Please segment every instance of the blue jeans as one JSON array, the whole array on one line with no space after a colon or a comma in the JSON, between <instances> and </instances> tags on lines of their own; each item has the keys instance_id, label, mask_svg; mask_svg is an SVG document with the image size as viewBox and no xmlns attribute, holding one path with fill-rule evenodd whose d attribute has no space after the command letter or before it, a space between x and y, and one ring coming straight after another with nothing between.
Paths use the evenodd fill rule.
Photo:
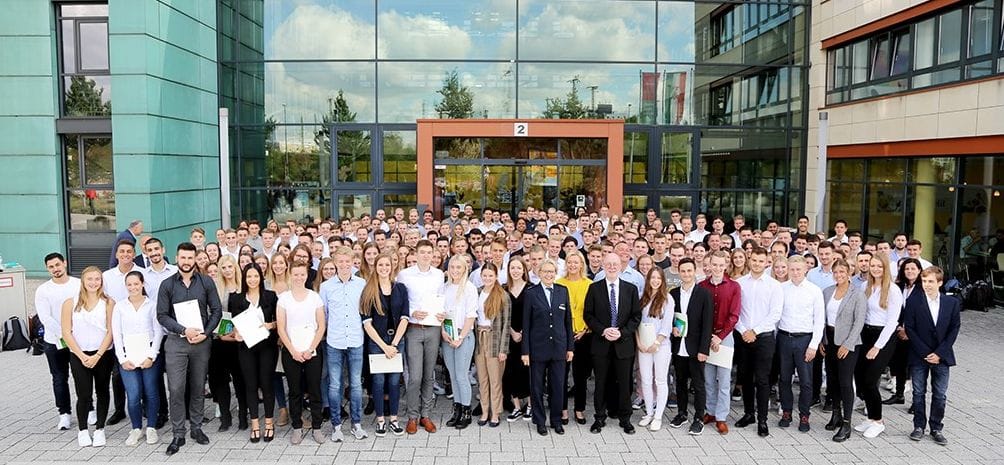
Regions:
<instances>
[{"instance_id":1,"label":"blue jeans","mask_svg":"<svg viewBox=\"0 0 1004 465\"><path fill-rule=\"evenodd\" d=\"M714 415L717 421L726 421L730 408L730 404L731 400L730 396L731 368L721 367L709 363L705 363L705 370L706 409L709 414ZM720 346L734 347L733 333L729 333L729 335L721 342Z\"/></svg>"},{"instance_id":2,"label":"blue jeans","mask_svg":"<svg viewBox=\"0 0 1004 465\"><path fill-rule=\"evenodd\" d=\"M145 407L146 418L148 427L155 426L157 419L160 403L158 387L162 371L163 357L158 357L150 368L146 369L137 368L133 370L120 369L121 378L127 395L127 410L133 429L140 429L143 425L143 414L142 407Z\"/></svg>"},{"instance_id":3,"label":"blue jeans","mask_svg":"<svg viewBox=\"0 0 1004 465\"><path fill-rule=\"evenodd\" d=\"M400 381L402 373L395 373L377 374L375 372L372 376L372 389L371 393L375 406L375 413L377 417L383 417L385 413L391 416L397 416L399 411L400 397ZM368 349L370 354L381 354L384 352L375 344L369 343ZM397 347L400 357L404 357L403 350L404 343L400 343ZM384 394L388 396L389 409L385 409Z\"/></svg>"},{"instance_id":4,"label":"blue jeans","mask_svg":"<svg viewBox=\"0 0 1004 465\"><path fill-rule=\"evenodd\" d=\"M910 369L913 387L914 428L924 428L928 421L928 417L926 409L926 399L928 374L930 374L932 397L929 425L931 431L942 431L947 398L947 392L949 381L949 367L943 363L933 365L921 360L912 362Z\"/></svg>"},{"instance_id":5,"label":"blue jeans","mask_svg":"<svg viewBox=\"0 0 1004 465\"><path fill-rule=\"evenodd\" d=\"M445 364L448 369L454 394L454 401L465 407L471 407L472 389L469 375L475 347L475 342L472 332L463 341L459 347L455 349L446 342L441 343L443 359Z\"/></svg>"},{"instance_id":6,"label":"blue jeans","mask_svg":"<svg viewBox=\"0 0 1004 465\"><path fill-rule=\"evenodd\" d=\"M362 372L363 350L362 346L344 349L337 349L325 344L327 356L326 360L329 376L329 384L328 397L331 414L331 421L333 426L337 427L341 425L342 421L340 412L341 400L343 398L342 379L343 368L347 365L348 371L350 394L350 417L353 424L361 423L362 411Z\"/></svg>"}]
</instances>

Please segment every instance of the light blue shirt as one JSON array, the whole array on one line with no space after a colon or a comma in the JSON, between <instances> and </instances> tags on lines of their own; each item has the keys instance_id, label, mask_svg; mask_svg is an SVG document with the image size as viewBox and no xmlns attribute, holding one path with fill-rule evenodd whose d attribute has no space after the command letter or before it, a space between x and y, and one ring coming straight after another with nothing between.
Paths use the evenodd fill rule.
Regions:
<instances>
[{"instance_id":1,"label":"light blue shirt","mask_svg":"<svg viewBox=\"0 0 1004 465\"><path fill-rule=\"evenodd\" d=\"M640 272L629 266L629 267L619 273L618 278L636 286L639 297L640 298L645 286L645 279ZM600 281L605 279L605 270L602 270L594 276L594 282Z\"/></svg>"},{"instance_id":2,"label":"light blue shirt","mask_svg":"<svg viewBox=\"0 0 1004 465\"><path fill-rule=\"evenodd\" d=\"M806 279L807 279L821 289L825 289L835 284L835 281L832 274L832 270L828 272L823 271L822 266L818 266L808 271Z\"/></svg>"},{"instance_id":3,"label":"light blue shirt","mask_svg":"<svg viewBox=\"0 0 1004 465\"><path fill-rule=\"evenodd\" d=\"M326 343L334 349L343 349L360 347L363 342L363 331L360 307L361 294L365 286L365 280L352 275L345 283L337 276L322 283L319 294L325 306L327 329Z\"/></svg>"}]
</instances>

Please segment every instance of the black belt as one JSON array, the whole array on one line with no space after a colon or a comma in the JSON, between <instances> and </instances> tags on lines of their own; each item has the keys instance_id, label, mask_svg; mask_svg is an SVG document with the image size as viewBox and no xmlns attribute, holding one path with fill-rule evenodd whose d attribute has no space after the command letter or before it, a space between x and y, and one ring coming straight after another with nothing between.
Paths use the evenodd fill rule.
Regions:
<instances>
[{"instance_id":1,"label":"black belt","mask_svg":"<svg viewBox=\"0 0 1004 465\"><path fill-rule=\"evenodd\" d=\"M875 331L880 332L884 330L884 326L869 325L865 324L863 327L864 330Z\"/></svg>"},{"instance_id":2,"label":"black belt","mask_svg":"<svg viewBox=\"0 0 1004 465\"><path fill-rule=\"evenodd\" d=\"M812 332L804 333L793 333L778 329L779 334L791 337L801 337L812 336Z\"/></svg>"}]
</instances>

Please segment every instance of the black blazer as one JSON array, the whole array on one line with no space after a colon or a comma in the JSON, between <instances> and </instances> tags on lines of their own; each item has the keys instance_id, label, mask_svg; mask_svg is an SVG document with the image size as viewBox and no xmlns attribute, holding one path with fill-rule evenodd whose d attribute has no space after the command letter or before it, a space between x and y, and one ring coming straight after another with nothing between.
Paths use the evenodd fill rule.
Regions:
<instances>
[{"instance_id":1,"label":"black blazer","mask_svg":"<svg viewBox=\"0 0 1004 465\"><path fill-rule=\"evenodd\" d=\"M688 330L685 338L671 336L670 340L673 354L677 354L681 340L685 339L686 349L690 357L696 357L698 353L708 355L710 351L710 344L714 321L714 308L712 296L708 290L701 286L695 284L688 305L687 313L688 323ZM673 288L670 293L674 300L674 312L682 312L680 288Z\"/></svg>"},{"instance_id":2,"label":"black blazer","mask_svg":"<svg viewBox=\"0 0 1004 465\"><path fill-rule=\"evenodd\" d=\"M535 285L524 290L523 324L522 355L529 355L532 362L558 360L562 361L566 360L567 352L574 351L574 336L571 324L571 307L567 287L554 283L553 287L550 306L548 304L543 285Z\"/></svg>"},{"instance_id":3,"label":"black blazer","mask_svg":"<svg viewBox=\"0 0 1004 465\"><path fill-rule=\"evenodd\" d=\"M260 287L259 294L260 292L259 303L266 323L276 322L277 295L272 291ZM232 293L228 299L227 311L231 313L232 316L236 316L248 309L250 305L243 293ZM274 329L270 331L269 342L275 344L278 339L277 333ZM246 345L241 344L241 347L247 349Z\"/></svg>"},{"instance_id":4,"label":"black blazer","mask_svg":"<svg viewBox=\"0 0 1004 465\"><path fill-rule=\"evenodd\" d=\"M943 365L954 366L956 362L953 346L957 338L960 327L960 304L957 298L941 293L938 321L934 322L931 314L926 295L922 289L915 289L906 300L904 311L905 315L903 324L910 342L910 360L926 363L923 359L929 354L934 353L938 355Z\"/></svg>"},{"instance_id":5,"label":"black blazer","mask_svg":"<svg viewBox=\"0 0 1004 465\"><path fill-rule=\"evenodd\" d=\"M604 279L590 284L585 298L583 315L586 325L595 335L592 339L592 354L598 356L607 356L611 348L615 349L616 359L628 359L633 357L636 351L636 347L634 335L641 321L641 310L636 286L623 280L619 280L618 297L618 322L611 322L609 294L607 288L607 281ZM621 333L621 338L612 343L602 336L602 332L608 327L617 327Z\"/></svg>"}]
</instances>

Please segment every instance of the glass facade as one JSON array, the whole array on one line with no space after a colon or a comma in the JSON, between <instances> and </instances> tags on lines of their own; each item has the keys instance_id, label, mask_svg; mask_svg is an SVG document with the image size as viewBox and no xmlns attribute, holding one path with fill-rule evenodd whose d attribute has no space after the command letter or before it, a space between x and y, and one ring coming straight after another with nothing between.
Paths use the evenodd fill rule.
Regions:
<instances>
[{"instance_id":1,"label":"glass facade","mask_svg":"<svg viewBox=\"0 0 1004 465\"><path fill-rule=\"evenodd\" d=\"M429 1L387 0L222 0L219 4L220 104L230 109L232 185L242 193L233 197L233 217L265 219L278 211L297 212L286 199L306 197L307 215L357 215L370 209L409 205L416 192L417 118L616 118L624 120L624 209L684 206L689 210L793 220L801 211L802 186L796 166L803 166L806 99L808 3L792 1L750 2L578 0ZM481 206L516 209L528 205L574 208L578 195L592 196L607 189L604 173L606 147L597 141L566 139L513 141L507 139L435 140L437 195ZM526 159L526 166L508 162Z\"/></svg>"},{"instance_id":2,"label":"glass facade","mask_svg":"<svg viewBox=\"0 0 1004 465\"><path fill-rule=\"evenodd\" d=\"M827 193L830 223L840 219L846 220L850 229L860 231L867 241L892 240L895 233L901 231L922 241L925 254L934 263L956 275L972 264L961 259L966 255L961 250L962 239L974 229L985 240L992 238L1000 225L997 219L1004 217L1004 156L937 157L852 159L828 160L828 182Z\"/></svg>"}]
</instances>

